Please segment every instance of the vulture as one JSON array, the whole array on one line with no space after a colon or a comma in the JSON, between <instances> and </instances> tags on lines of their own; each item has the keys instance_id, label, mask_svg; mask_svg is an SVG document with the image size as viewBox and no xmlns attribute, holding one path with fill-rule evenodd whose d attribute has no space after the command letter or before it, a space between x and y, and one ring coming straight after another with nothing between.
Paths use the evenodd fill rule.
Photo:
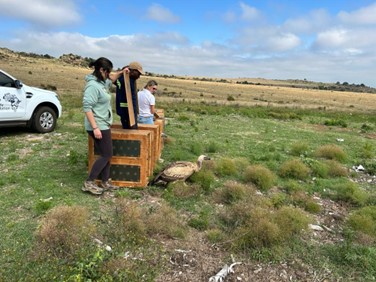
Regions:
<instances>
[{"instance_id":1,"label":"vulture","mask_svg":"<svg viewBox=\"0 0 376 282\"><path fill-rule=\"evenodd\" d=\"M193 174L201 169L203 160L210 160L209 156L200 155L196 163L195 162L181 161L177 161L172 163L166 167L151 181L150 185L166 185L171 182L175 182L176 181L181 180L185 181L187 179Z\"/></svg>"}]
</instances>

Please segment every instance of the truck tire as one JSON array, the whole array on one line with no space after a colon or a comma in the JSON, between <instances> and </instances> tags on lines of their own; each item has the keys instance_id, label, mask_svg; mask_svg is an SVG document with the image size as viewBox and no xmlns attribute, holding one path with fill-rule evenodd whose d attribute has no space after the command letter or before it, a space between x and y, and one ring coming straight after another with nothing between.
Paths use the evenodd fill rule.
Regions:
<instances>
[{"instance_id":1,"label":"truck tire","mask_svg":"<svg viewBox=\"0 0 376 282\"><path fill-rule=\"evenodd\" d=\"M46 133L51 132L55 129L57 121L57 117L55 111L51 108L47 106L41 106L43 107L38 108L34 114L32 120L31 124L33 129L40 133Z\"/></svg>"}]
</instances>

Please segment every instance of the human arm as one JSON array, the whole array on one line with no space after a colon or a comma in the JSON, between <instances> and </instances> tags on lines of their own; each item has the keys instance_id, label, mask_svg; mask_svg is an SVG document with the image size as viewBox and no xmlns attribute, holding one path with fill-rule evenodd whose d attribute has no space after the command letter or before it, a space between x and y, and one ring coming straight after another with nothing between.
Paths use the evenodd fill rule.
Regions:
<instances>
[{"instance_id":1,"label":"human arm","mask_svg":"<svg viewBox=\"0 0 376 282\"><path fill-rule=\"evenodd\" d=\"M109 75L109 79L113 82L111 83L115 83L118 78L125 73L129 73L129 68L127 68L129 67L125 68L119 71L113 72L112 71Z\"/></svg>"},{"instance_id":2,"label":"human arm","mask_svg":"<svg viewBox=\"0 0 376 282\"><path fill-rule=\"evenodd\" d=\"M89 122L93 129L94 137L98 139L100 139L102 138L102 134L96 123L94 116L92 111L86 111L85 114Z\"/></svg>"}]
</instances>

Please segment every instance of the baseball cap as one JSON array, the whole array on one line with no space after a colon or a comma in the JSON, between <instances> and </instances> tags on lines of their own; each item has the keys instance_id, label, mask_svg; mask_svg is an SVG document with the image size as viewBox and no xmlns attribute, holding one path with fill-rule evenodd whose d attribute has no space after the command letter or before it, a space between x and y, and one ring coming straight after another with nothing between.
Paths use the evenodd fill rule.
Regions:
<instances>
[{"instance_id":1,"label":"baseball cap","mask_svg":"<svg viewBox=\"0 0 376 282\"><path fill-rule=\"evenodd\" d=\"M139 62L133 61L135 62L131 62L128 67L130 68L128 69L134 69L138 70L143 76L145 74L143 70L142 66Z\"/></svg>"}]
</instances>

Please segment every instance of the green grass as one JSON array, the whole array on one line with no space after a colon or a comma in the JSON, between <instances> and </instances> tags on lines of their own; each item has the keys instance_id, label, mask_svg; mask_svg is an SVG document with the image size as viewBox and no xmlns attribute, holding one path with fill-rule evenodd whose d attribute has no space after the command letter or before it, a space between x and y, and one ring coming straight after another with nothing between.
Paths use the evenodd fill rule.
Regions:
<instances>
[{"instance_id":1,"label":"green grass","mask_svg":"<svg viewBox=\"0 0 376 282\"><path fill-rule=\"evenodd\" d=\"M63 100L65 111L55 132L41 136L21 128L0 130L0 137L2 152L0 156L0 208L1 230L0 281L85 281L89 279L111 281L116 277L130 281L152 281L165 270L167 251L161 242L167 238L183 240L188 232L205 232L209 241L220 244L227 253L236 252L246 260L274 260L296 258L316 267L323 261L330 268L333 278L346 277L346 272L356 275L365 281L375 275L376 260L374 247L345 238L345 244L314 246L302 239L302 231L312 215L321 211L309 195L316 193L322 197L348 203L355 212L347 228L355 232L361 229L353 222L356 216L362 216L374 234L375 218L356 210L372 204L369 199L375 198L375 191L366 183L354 185L349 183L341 168L350 168L366 159L371 169L375 156L376 140L367 136L375 133L374 126L360 132L363 124L376 124L376 116L355 113L351 116L335 112L231 106L186 103L160 104L169 120L164 132L175 141L165 145L162 156L166 163L176 160L196 160L199 154L207 154L213 159L185 185L180 183L163 190L152 187L140 190L125 189L116 193L114 198L96 197L81 192L80 188L87 174L87 135L82 126L83 118L80 107L80 95L71 95ZM112 253L108 253L89 241L83 240L79 253L74 253L74 262L68 255L61 259L47 251L36 257L35 252L38 245L37 231L50 211L62 206L84 207L96 231L95 236L113 247ZM143 259L122 260L125 250L135 257L141 249ZM156 206L142 201L146 196L154 197L163 204ZM339 160L341 165L333 172L333 163L328 163L326 158ZM339 125L322 126L328 120L344 121ZM126 209L132 200L134 207L132 215ZM165 218L170 218L174 226L165 225ZM279 190L270 194L266 193L274 187ZM329 153L319 150L329 146ZM306 254L307 249L316 256ZM346 130L340 125L346 122ZM256 189L263 192L256 195Z\"/></svg>"}]
</instances>

